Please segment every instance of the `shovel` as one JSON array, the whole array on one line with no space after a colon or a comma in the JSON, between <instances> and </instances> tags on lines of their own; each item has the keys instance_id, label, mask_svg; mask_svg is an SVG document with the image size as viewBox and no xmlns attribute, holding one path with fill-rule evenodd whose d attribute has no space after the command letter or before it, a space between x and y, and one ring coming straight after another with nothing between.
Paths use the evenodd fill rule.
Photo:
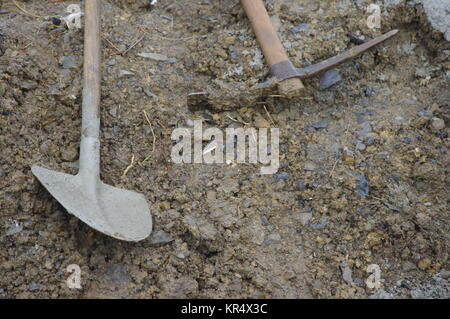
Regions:
<instances>
[{"instance_id":1,"label":"shovel","mask_svg":"<svg viewBox=\"0 0 450 319\"><path fill-rule=\"evenodd\" d=\"M37 166L32 166L32 172L46 188L62 205L69 213L77 217L91 227L105 234L121 240L130 241L138 241L144 239L150 235L152 228L152 220L148 205L144 196L135 192L121 189L103 183L100 179L100 143L99 139L100 127L100 116L99 112L101 79L100 72L101 47L100 36L100 0L87 0L85 4L85 34L84 57L84 72L81 141L80 147L79 170L78 175L71 175L54 171Z\"/></svg>"}]
</instances>

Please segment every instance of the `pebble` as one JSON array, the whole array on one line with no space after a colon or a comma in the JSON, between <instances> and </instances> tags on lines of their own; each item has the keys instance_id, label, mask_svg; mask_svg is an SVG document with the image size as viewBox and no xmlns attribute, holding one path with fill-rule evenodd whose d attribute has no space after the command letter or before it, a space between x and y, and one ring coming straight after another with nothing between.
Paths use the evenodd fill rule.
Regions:
<instances>
[{"instance_id":1,"label":"pebble","mask_svg":"<svg viewBox=\"0 0 450 319\"><path fill-rule=\"evenodd\" d=\"M341 265L342 276L343 276L344 281L348 283L349 284L353 283L352 275L352 271L348 265L347 262L343 262Z\"/></svg>"},{"instance_id":2,"label":"pebble","mask_svg":"<svg viewBox=\"0 0 450 319\"><path fill-rule=\"evenodd\" d=\"M270 224L268 220L265 216L261 215L260 217L261 221L262 222L264 226L268 226Z\"/></svg>"},{"instance_id":3,"label":"pebble","mask_svg":"<svg viewBox=\"0 0 450 319\"><path fill-rule=\"evenodd\" d=\"M433 115L433 111L427 110L421 110L423 111L419 111L418 114L421 117L432 117Z\"/></svg>"},{"instance_id":4,"label":"pebble","mask_svg":"<svg viewBox=\"0 0 450 319\"><path fill-rule=\"evenodd\" d=\"M60 18L57 17L53 17L51 18L52 24L56 25L60 25L61 23L62 22Z\"/></svg>"},{"instance_id":5,"label":"pebble","mask_svg":"<svg viewBox=\"0 0 450 319\"><path fill-rule=\"evenodd\" d=\"M417 268L415 264L409 261L407 261L403 263L402 268L403 271L406 272L413 270L416 270Z\"/></svg>"},{"instance_id":6,"label":"pebble","mask_svg":"<svg viewBox=\"0 0 450 319\"><path fill-rule=\"evenodd\" d=\"M115 117L117 116L118 108L117 106L113 106L111 109L110 108L108 112L111 116Z\"/></svg>"},{"instance_id":7,"label":"pebble","mask_svg":"<svg viewBox=\"0 0 450 319\"><path fill-rule=\"evenodd\" d=\"M362 138L363 137L372 132L372 127L370 123L366 122L362 125L360 132L359 130L359 134Z\"/></svg>"},{"instance_id":8,"label":"pebble","mask_svg":"<svg viewBox=\"0 0 450 319\"><path fill-rule=\"evenodd\" d=\"M365 177L361 174L357 173L355 173L355 176L358 178L359 182L356 186L356 192L361 195L363 196L367 196L369 194L370 190L369 183Z\"/></svg>"},{"instance_id":9,"label":"pebble","mask_svg":"<svg viewBox=\"0 0 450 319\"><path fill-rule=\"evenodd\" d=\"M299 33L301 31L305 31L309 29L308 25L305 23L301 23L296 26L291 28L290 31L291 32L294 34Z\"/></svg>"},{"instance_id":10,"label":"pebble","mask_svg":"<svg viewBox=\"0 0 450 319\"><path fill-rule=\"evenodd\" d=\"M420 270L425 270L429 268L431 264L431 260L428 258L424 258L419 261L418 266Z\"/></svg>"},{"instance_id":11,"label":"pebble","mask_svg":"<svg viewBox=\"0 0 450 319\"><path fill-rule=\"evenodd\" d=\"M265 246L267 246L278 242L281 241L281 237L278 233L274 233L269 235L268 235L266 239L264 241L262 245Z\"/></svg>"},{"instance_id":12,"label":"pebble","mask_svg":"<svg viewBox=\"0 0 450 319\"><path fill-rule=\"evenodd\" d=\"M149 97L153 98L157 98L157 96L152 92L150 92L152 91L148 89L144 89L145 94Z\"/></svg>"},{"instance_id":13,"label":"pebble","mask_svg":"<svg viewBox=\"0 0 450 319\"><path fill-rule=\"evenodd\" d=\"M342 80L342 77L339 71L333 69L323 73L320 77L320 89L323 90L327 89L334 85Z\"/></svg>"},{"instance_id":14,"label":"pebble","mask_svg":"<svg viewBox=\"0 0 450 319\"><path fill-rule=\"evenodd\" d=\"M31 285L30 283L29 290L30 291L35 291L40 289L40 285L36 283L32 283Z\"/></svg>"},{"instance_id":15,"label":"pebble","mask_svg":"<svg viewBox=\"0 0 450 319\"><path fill-rule=\"evenodd\" d=\"M355 34L351 33L348 33L347 36L351 42L358 45L363 44L367 42L364 38L364 36L359 36Z\"/></svg>"},{"instance_id":16,"label":"pebble","mask_svg":"<svg viewBox=\"0 0 450 319\"><path fill-rule=\"evenodd\" d=\"M302 180L301 180L297 182L298 189L301 190L305 190L306 188L305 182Z\"/></svg>"},{"instance_id":17,"label":"pebble","mask_svg":"<svg viewBox=\"0 0 450 319\"><path fill-rule=\"evenodd\" d=\"M431 125L433 130L437 131L441 130L445 128L445 124L444 120L436 117L433 117L431 121Z\"/></svg>"},{"instance_id":18,"label":"pebble","mask_svg":"<svg viewBox=\"0 0 450 319\"><path fill-rule=\"evenodd\" d=\"M150 59L152 60L161 62L166 61L169 59L167 56L155 53L151 53L143 52L142 53L138 53L137 56L138 56Z\"/></svg>"},{"instance_id":19,"label":"pebble","mask_svg":"<svg viewBox=\"0 0 450 319\"><path fill-rule=\"evenodd\" d=\"M360 278L354 278L353 281L355 284L362 286L364 285L364 281Z\"/></svg>"},{"instance_id":20,"label":"pebble","mask_svg":"<svg viewBox=\"0 0 450 319\"><path fill-rule=\"evenodd\" d=\"M368 139L367 137L366 144L370 146L374 144L375 143L375 139L371 137L369 137Z\"/></svg>"},{"instance_id":21,"label":"pebble","mask_svg":"<svg viewBox=\"0 0 450 319\"><path fill-rule=\"evenodd\" d=\"M215 227L210 223L206 220L197 218L191 215L187 215L183 220L184 224L188 230L195 238L200 239L213 240L217 237L219 233Z\"/></svg>"},{"instance_id":22,"label":"pebble","mask_svg":"<svg viewBox=\"0 0 450 319\"><path fill-rule=\"evenodd\" d=\"M7 230L4 236L10 236L20 232L23 230L23 226L19 224L14 224Z\"/></svg>"},{"instance_id":23,"label":"pebble","mask_svg":"<svg viewBox=\"0 0 450 319\"><path fill-rule=\"evenodd\" d=\"M126 70L119 70L119 77L124 77L134 75L134 73Z\"/></svg>"},{"instance_id":24,"label":"pebble","mask_svg":"<svg viewBox=\"0 0 450 319\"><path fill-rule=\"evenodd\" d=\"M313 171L317 168L316 167L313 163L309 162L307 162L306 164L305 162L304 169L306 171Z\"/></svg>"},{"instance_id":25,"label":"pebble","mask_svg":"<svg viewBox=\"0 0 450 319\"><path fill-rule=\"evenodd\" d=\"M374 87L370 86L367 87L363 89L364 94L366 97L370 97L374 96L376 92Z\"/></svg>"},{"instance_id":26,"label":"pebble","mask_svg":"<svg viewBox=\"0 0 450 319\"><path fill-rule=\"evenodd\" d=\"M312 213L300 213L299 215L300 219L300 223L304 226L306 226L309 222L312 217Z\"/></svg>"},{"instance_id":27,"label":"pebble","mask_svg":"<svg viewBox=\"0 0 450 319\"><path fill-rule=\"evenodd\" d=\"M61 158L62 160L67 162L71 162L75 161L78 157L78 152L76 148L74 147L69 147L66 149L61 150Z\"/></svg>"},{"instance_id":28,"label":"pebble","mask_svg":"<svg viewBox=\"0 0 450 319\"><path fill-rule=\"evenodd\" d=\"M120 128L117 126L113 126L112 130L115 135L119 135L120 131Z\"/></svg>"},{"instance_id":29,"label":"pebble","mask_svg":"<svg viewBox=\"0 0 450 319\"><path fill-rule=\"evenodd\" d=\"M286 172L282 172L280 173L279 173L275 175L274 174L274 179L277 181L282 181L280 180L287 181L289 177L289 174Z\"/></svg>"},{"instance_id":30,"label":"pebble","mask_svg":"<svg viewBox=\"0 0 450 319\"><path fill-rule=\"evenodd\" d=\"M320 223L314 224L310 224L310 227L316 230L324 229L328 224L329 220L327 216L321 218Z\"/></svg>"},{"instance_id":31,"label":"pebble","mask_svg":"<svg viewBox=\"0 0 450 319\"><path fill-rule=\"evenodd\" d=\"M381 152L379 153L378 154L378 155L381 159L386 160L388 160L389 156L389 153L387 152Z\"/></svg>"},{"instance_id":32,"label":"pebble","mask_svg":"<svg viewBox=\"0 0 450 319\"><path fill-rule=\"evenodd\" d=\"M175 240L166 232L162 230L158 230L160 231L153 232L151 236L150 237L150 245L160 245L167 244Z\"/></svg>"},{"instance_id":33,"label":"pebble","mask_svg":"<svg viewBox=\"0 0 450 319\"><path fill-rule=\"evenodd\" d=\"M62 58L61 63L61 64L64 69L68 69L73 68L76 66L76 60L75 56L69 55L71 56L66 56Z\"/></svg>"},{"instance_id":34,"label":"pebble","mask_svg":"<svg viewBox=\"0 0 450 319\"><path fill-rule=\"evenodd\" d=\"M312 127L318 130L321 129L327 128L330 122L330 120L329 119L326 119L319 121L312 124Z\"/></svg>"},{"instance_id":35,"label":"pebble","mask_svg":"<svg viewBox=\"0 0 450 319\"><path fill-rule=\"evenodd\" d=\"M356 145L356 149L362 151L366 149L366 145L364 143L360 142L359 141Z\"/></svg>"}]
</instances>

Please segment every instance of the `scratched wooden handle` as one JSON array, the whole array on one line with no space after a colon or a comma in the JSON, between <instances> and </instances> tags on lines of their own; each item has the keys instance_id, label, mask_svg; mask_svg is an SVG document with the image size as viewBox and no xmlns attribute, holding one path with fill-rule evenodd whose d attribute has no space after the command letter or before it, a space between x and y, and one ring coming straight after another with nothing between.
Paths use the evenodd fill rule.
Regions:
<instances>
[{"instance_id":1,"label":"scratched wooden handle","mask_svg":"<svg viewBox=\"0 0 450 319\"><path fill-rule=\"evenodd\" d=\"M282 44L272 23L262 0L241 0L242 4L251 24L257 39L260 45L267 62L271 68L276 65L290 62L286 52ZM279 90L281 94L290 97L300 95L304 88L302 81L298 78L290 78L279 82Z\"/></svg>"}]
</instances>

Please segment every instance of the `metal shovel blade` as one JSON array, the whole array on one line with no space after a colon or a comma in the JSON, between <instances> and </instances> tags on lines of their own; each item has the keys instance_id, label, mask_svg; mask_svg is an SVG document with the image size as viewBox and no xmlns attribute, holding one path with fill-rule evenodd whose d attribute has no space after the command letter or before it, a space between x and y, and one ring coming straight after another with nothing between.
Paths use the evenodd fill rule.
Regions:
<instances>
[{"instance_id":1,"label":"metal shovel blade","mask_svg":"<svg viewBox=\"0 0 450 319\"><path fill-rule=\"evenodd\" d=\"M93 184L92 178L80 174L73 175L57 172L37 166L32 166L32 172L46 188L62 205L69 213L77 217L90 226L109 236L126 241L138 241L146 238L151 233L152 227L152 221L150 212L144 196L135 192L121 189L103 183L98 177Z\"/></svg>"}]
</instances>

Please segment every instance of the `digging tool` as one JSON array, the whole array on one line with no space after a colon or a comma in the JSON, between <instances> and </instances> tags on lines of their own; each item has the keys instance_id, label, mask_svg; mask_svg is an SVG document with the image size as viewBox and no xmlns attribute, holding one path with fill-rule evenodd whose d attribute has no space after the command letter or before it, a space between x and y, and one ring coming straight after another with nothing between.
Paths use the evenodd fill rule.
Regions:
<instances>
[{"instance_id":1,"label":"digging tool","mask_svg":"<svg viewBox=\"0 0 450 319\"><path fill-rule=\"evenodd\" d=\"M281 80L278 86L279 88L280 94L290 97L301 95L301 93L304 89L304 86L300 78L287 76L293 67L272 23L262 0L240 0L250 21L257 39L273 75L274 75Z\"/></svg>"},{"instance_id":2,"label":"digging tool","mask_svg":"<svg viewBox=\"0 0 450 319\"><path fill-rule=\"evenodd\" d=\"M187 105L190 111L196 111L204 108L214 107L215 104L221 108L228 109L237 105L246 106L254 105L260 97L247 94L249 91L261 93L262 97L267 95L272 96L278 96L290 98L301 95L305 88L301 80L317 76L326 71L334 68L350 60L389 39L399 32L395 29L390 31L369 41L359 41L363 43L352 48L339 55L312 65L302 68L296 68L289 59L283 46L276 33L262 0L240 0L250 21L255 34L270 68L271 73L276 81L269 80L249 88L244 88L238 85L228 85L220 81L215 81L220 90L192 92L187 95ZM278 84L278 94L272 92L273 84Z\"/></svg>"},{"instance_id":3,"label":"digging tool","mask_svg":"<svg viewBox=\"0 0 450 319\"><path fill-rule=\"evenodd\" d=\"M262 0L240 0L250 21L254 32L269 65L271 73L280 81L279 86L279 93L289 98L300 94L305 89L300 79L314 76L319 74L351 59L364 52L374 46L386 40L396 34L399 30L393 30L375 39L348 51L343 54L314 65L301 69L295 68L291 61L290 61L282 44L278 37Z\"/></svg>"},{"instance_id":4,"label":"digging tool","mask_svg":"<svg viewBox=\"0 0 450 319\"><path fill-rule=\"evenodd\" d=\"M288 66L282 72L277 69L271 69L272 73L281 84L288 83L284 88L279 86L277 91L284 97L294 97L286 94L286 90L296 86L291 85L292 82L285 82L291 79L305 79L317 76L326 71L334 68L354 58L372 48L387 40L397 34L399 30L392 30L382 35L350 49L339 55L312 65L302 68L296 68L289 62L284 64ZM187 94L187 105L190 111L196 111L206 107L207 108L216 105L216 104L226 108L231 106L240 105L250 106L255 104L260 97L248 94L248 90L254 91L255 90L261 92L264 97L267 92L271 92L271 84L278 82L270 80L259 84L254 87L245 90L240 88L233 88L231 85L229 91L223 89L219 90L219 94L214 90L210 92L206 91L195 92Z\"/></svg>"},{"instance_id":5,"label":"digging tool","mask_svg":"<svg viewBox=\"0 0 450 319\"><path fill-rule=\"evenodd\" d=\"M101 79L100 72L101 49L100 34L100 0L87 0L85 4L85 35L84 58L84 78L83 89L81 142L80 147L79 170L78 175L71 175L54 171L37 166L32 166L32 172L46 188L62 205L68 212L74 215L93 228L107 235L126 241L138 241L144 239L152 232L152 220L148 205L144 196L135 192L121 189L103 183L100 179L100 143L99 139L100 127L100 116L99 112Z\"/></svg>"}]
</instances>

